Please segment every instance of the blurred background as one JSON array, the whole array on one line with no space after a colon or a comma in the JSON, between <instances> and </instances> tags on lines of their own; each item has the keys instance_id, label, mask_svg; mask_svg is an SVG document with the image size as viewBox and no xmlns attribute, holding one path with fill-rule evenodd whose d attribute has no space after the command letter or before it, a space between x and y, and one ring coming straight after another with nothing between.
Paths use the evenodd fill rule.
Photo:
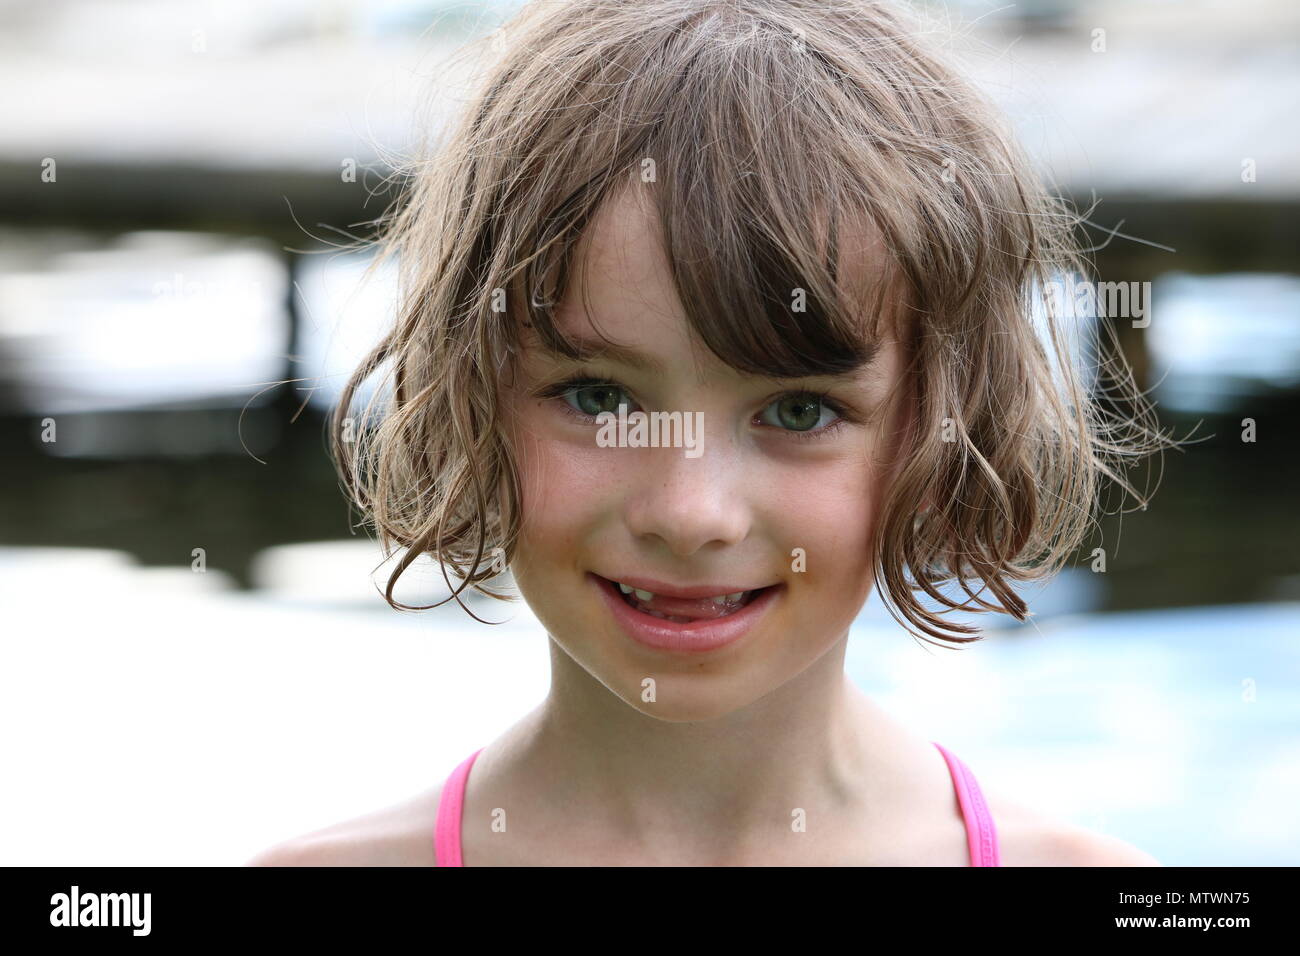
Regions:
<instances>
[{"instance_id":1,"label":"blurred background","mask_svg":"<svg viewBox=\"0 0 1300 956\"><path fill-rule=\"evenodd\" d=\"M519 3L394 0L53 0L0 3L0 345L0 756L9 777L0 824L0 863L38 865L238 864L270 844L400 800L435 783L543 698L549 677L544 634L527 607L464 596L486 626L455 605L415 614L392 611L378 593L391 566L351 518L325 450L324 419L342 383L393 314L390 272L360 283L367 253L346 248L392 200L388 165L459 103L461 74L443 62L461 44L496 27ZM872 597L854 628L849 669L860 686L962 757L982 780L1054 815L1132 841L1168 865L1300 864L1300 566L1296 426L1300 405L1300 8L1286 1L926 3L958 30L957 49L1058 187L1089 213L1101 280L1152 283L1149 325L1114 319L1120 342L1168 428L1194 442L1153 462L1151 507L1106 520L1069 570L1026 594L1035 616L1023 626L984 614L987 640L949 653L910 641ZM396 597L423 604L447 596L438 568L418 565Z\"/></svg>"}]
</instances>

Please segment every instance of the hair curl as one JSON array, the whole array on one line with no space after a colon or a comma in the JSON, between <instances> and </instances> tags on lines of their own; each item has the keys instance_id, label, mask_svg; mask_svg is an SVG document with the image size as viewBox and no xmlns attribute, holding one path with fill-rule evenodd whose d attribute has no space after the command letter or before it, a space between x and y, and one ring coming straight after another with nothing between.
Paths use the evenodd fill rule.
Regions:
<instances>
[{"instance_id":1,"label":"hair curl","mask_svg":"<svg viewBox=\"0 0 1300 956\"><path fill-rule=\"evenodd\" d=\"M892 4L850 0L535 0L469 52L487 67L472 103L404 173L408 192L384 218L377 262L397 257L401 302L396 323L350 378L330 423L330 447L349 496L373 523L386 550L407 548L385 591L391 606L394 582L419 554L430 553L462 579L458 587L506 599L483 584L502 569L487 560L494 547L508 564L519 532L519 481L498 405L501 377L519 350L519 308L546 342L574 356L552 316L568 281L575 244L601 204L631 182L640 183L660 217L664 246L690 327L721 360L743 372L786 377L836 373L862 365L886 309L864 310L837 271L837 229L854 218L872 224L903 287L911 384L919 415L874 531L875 581L889 611L909 632L959 644L978 639L977 628L948 621L917 599L921 591L948 609L998 611L1024 621L1029 609L1010 584L1055 573L1086 534L1103 477L1139 498L1121 466L1168 445L1117 349L1085 356L1100 375L1093 388L1076 362L1069 318L1049 286L1089 272L1074 239L1080 218L1044 188L991 105L924 42L923 32ZM353 415L353 395L364 380L386 364L395 384L381 415ZM790 291L807 289L807 311L791 313ZM959 602L937 588L952 579L967 595Z\"/></svg>"}]
</instances>

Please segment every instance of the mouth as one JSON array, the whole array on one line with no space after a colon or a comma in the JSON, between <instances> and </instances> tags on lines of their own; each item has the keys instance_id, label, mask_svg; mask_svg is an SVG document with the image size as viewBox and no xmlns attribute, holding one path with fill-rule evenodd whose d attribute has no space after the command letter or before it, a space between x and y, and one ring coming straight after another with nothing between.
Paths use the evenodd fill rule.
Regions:
<instances>
[{"instance_id":1,"label":"mouth","mask_svg":"<svg viewBox=\"0 0 1300 956\"><path fill-rule=\"evenodd\" d=\"M708 595L700 594L701 588L687 589L696 596L686 597L657 594L588 572L588 577L599 590L616 620L629 635L640 643L663 650L690 651L711 650L732 642L749 632L772 604L784 585L777 584L746 590Z\"/></svg>"},{"instance_id":2,"label":"mouth","mask_svg":"<svg viewBox=\"0 0 1300 956\"><path fill-rule=\"evenodd\" d=\"M658 594L609 579L601 579L619 591L622 598L630 607L642 613L674 623L689 624L699 620L713 620L733 614L748 604L766 588L753 589L689 598Z\"/></svg>"}]
</instances>

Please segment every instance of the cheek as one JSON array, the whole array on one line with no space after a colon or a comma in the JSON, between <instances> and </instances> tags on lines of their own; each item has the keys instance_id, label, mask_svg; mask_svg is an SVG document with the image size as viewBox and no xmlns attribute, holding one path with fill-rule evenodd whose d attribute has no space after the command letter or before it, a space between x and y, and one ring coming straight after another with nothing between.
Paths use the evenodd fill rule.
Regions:
<instances>
[{"instance_id":1,"label":"cheek","mask_svg":"<svg viewBox=\"0 0 1300 956\"><path fill-rule=\"evenodd\" d=\"M559 440L548 427L545 410L529 410L521 415L512 439L520 480L521 501L520 558L531 565L527 552L546 556L549 564L562 568L570 563L566 558L579 546L578 535L605 509L607 496L616 495L619 483L611 473L611 463L604 449Z\"/></svg>"},{"instance_id":2,"label":"cheek","mask_svg":"<svg viewBox=\"0 0 1300 956\"><path fill-rule=\"evenodd\" d=\"M804 571L797 573L795 565L788 565L792 599L786 629L791 638L790 651L803 658L823 652L830 641L836 640L850 627L871 594L873 583L873 556L871 538L879 497L878 471L864 454L848 454L812 469L788 470L784 476L773 473L771 492L784 505L780 510L780 539L788 543L786 550L802 548L805 561Z\"/></svg>"},{"instance_id":3,"label":"cheek","mask_svg":"<svg viewBox=\"0 0 1300 956\"><path fill-rule=\"evenodd\" d=\"M857 592L853 583L869 571L871 558L869 544L879 491L875 471L864 457L847 457L843 460L827 464L812 473L792 473L774 478L771 491L777 496L772 500L782 503L780 519L788 529L785 535L793 547L801 547L807 558L806 587L817 590L832 588L846 596Z\"/></svg>"}]
</instances>

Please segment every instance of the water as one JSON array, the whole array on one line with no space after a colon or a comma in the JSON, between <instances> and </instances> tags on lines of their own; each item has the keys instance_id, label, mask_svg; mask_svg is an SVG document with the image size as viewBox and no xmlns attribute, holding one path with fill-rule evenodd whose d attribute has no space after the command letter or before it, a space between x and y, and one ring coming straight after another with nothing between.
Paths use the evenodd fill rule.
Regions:
<instances>
[{"instance_id":1,"label":"water","mask_svg":"<svg viewBox=\"0 0 1300 956\"><path fill-rule=\"evenodd\" d=\"M223 572L141 567L121 552L67 549L0 548L0 591L8 626L1 641L0 756L13 779L32 782L10 791L0 829L5 862L18 865L182 865L239 863L273 842L392 804L439 781L464 755L492 740L545 696L549 670L545 633L527 607L473 599L475 612L502 625L479 625L453 604L416 615L390 611L364 582L387 577L367 543L327 543L271 550L257 559L259 589L241 592ZM1060 615L1031 628L1002 631L957 652L923 647L864 613L851 638L847 666L851 679L918 730L958 753L984 784L1064 819L1129 840L1169 865L1220 864L1277 865L1300 863L1300 648L1300 602L1116 614ZM427 568L397 596L410 604L444 594Z\"/></svg>"}]
</instances>

